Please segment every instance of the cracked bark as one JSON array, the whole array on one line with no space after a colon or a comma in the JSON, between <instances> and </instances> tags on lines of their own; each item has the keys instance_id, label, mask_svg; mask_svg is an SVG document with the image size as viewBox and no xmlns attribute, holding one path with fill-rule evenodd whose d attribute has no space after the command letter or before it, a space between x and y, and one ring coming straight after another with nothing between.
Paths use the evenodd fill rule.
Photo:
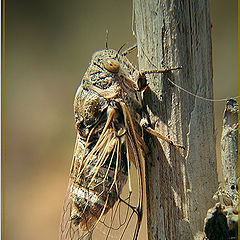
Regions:
<instances>
[{"instance_id":1,"label":"cracked bark","mask_svg":"<svg viewBox=\"0 0 240 240\"><path fill-rule=\"evenodd\" d=\"M158 239L203 239L203 222L208 208L213 205L212 195L217 191L217 181L214 124L213 109L213 104L191 96L172 85L168 80L169 79L193 93L208 98L212 98L212 68L210 22L208 1L204 0L189 1L185 0L178 0L148 1L134 0L134 7L139 64L140 70L164 69L166 68L183 66L183 69L161 74L151 74L147 75L150 88L145 92L144 103L147 109L152 126L157 131L170 139L175 143L186 146L186 151L180 152L158 139L148 136L144 136L149 148L149 156L146 160L146 178L148 233L149 240Z\"/></svg>"}]
</instances>

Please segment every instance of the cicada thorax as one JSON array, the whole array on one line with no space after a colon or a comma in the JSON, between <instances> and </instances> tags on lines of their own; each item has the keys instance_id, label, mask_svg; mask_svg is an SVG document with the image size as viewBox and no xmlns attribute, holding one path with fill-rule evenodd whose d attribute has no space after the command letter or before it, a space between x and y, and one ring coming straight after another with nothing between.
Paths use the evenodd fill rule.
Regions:
<instances>
[{"instance_id":1,"label":"cicada thorax","mask_svg":"<svg viewBox=\"0 0 240 240\"><path fill-rule=\"evenodd\" d=\"M70 203L70 215L68 221L70 225L69 230L62 230L63 234L73 236L77 232L86 232L90 234L98 223L103 221L103 217L113 208L117 201L120 201L120 196L124 186L129 178L130 161L132 162L138 170L142 168L140 161L140 133L138 133L139 124L138 123L139 115L138 111L141 107L141 103L138 98L137 81L133 81L137 78L138 73L125 56L120 55L114 50L103 50L94 54L89 66L76 93L74 103L75 124L77 132L77 136L73 160L70 175L69 199ZM139 206L132 207L132 209L141 209L142 196L140 200ZM139 180L141 188L143 186L141 175ZM83 239L77 236L76 239Z\"/></svg>"}]
</instances>

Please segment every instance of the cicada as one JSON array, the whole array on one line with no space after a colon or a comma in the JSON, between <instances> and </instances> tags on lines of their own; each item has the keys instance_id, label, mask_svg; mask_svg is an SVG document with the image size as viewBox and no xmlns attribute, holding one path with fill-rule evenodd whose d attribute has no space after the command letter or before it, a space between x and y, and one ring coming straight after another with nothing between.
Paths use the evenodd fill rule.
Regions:
<instances>
[{"instance_id":1,"label":"cicada","mask_svg":"<svg viewBox=\"0 0 240 240\"><path fill-rule=\"evenodd\" d=\"M75 125L77 133L76 142L70 173L70 180L68 188L68 194L64 206L63 216L61 224L61 239L94 239L123 239L125 234L127 239L137 240L143 214L144 164L144 154L147 148L143 140L143 127L152 134L151 129L147 124L142 105L142 94L147 87L145 72L138 71L126 57L127 50L123 53L112 49L99 50L94 54L77 90L74 101L74 109ZM132 165L136 172L135 177L138 183L138 189L135 199L133 199L132 181L130 169ZM127 231L132 220L135 222L131 230L132 235ZM126 184L125 195L123 189ZM118 238L115 233L120 233ZM103 233L103 237L98 236Z\"/></svg>"}]
</instances>

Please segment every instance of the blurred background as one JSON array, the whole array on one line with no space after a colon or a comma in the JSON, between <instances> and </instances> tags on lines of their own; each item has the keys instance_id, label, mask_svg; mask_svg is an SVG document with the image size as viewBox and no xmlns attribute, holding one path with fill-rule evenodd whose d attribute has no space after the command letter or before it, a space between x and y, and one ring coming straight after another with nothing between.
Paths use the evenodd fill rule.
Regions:
<instances>
[{"instance_id":1,"label":"blurred background","mask_svg":"<svg viewBox=\"0 0 240 240\"><path fill-rule=\"evenodd\" d=\"M136 43L131 31L132 7L132 0L105 0L101 1L93 0L86 1L68 0L44 0L40 1L6 0L6 7L6 107L6 118L5 122L6 136L6 167L5 171L6 197L6 240L44 240L57 239L62 206L67 186L69 172L75 140L75 134L73 118L73 99L76 89L94 51L105 47L106 28L109 30L109 47L117 49L125 43L129 45ZM214 83L214 98L222 98L237 95L238 54L237 41L237 0L211 0L211 6ZM216 121L216 135L220 136L224 103L215 103ZM141 240L146 239L144 231Z\"/></svg>"}]
</instances>

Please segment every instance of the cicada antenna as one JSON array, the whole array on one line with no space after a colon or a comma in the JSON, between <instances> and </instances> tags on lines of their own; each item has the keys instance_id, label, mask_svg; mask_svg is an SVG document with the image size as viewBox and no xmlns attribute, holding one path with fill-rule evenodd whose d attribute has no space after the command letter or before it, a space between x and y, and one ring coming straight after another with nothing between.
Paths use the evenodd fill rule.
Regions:
<instances>
[{"instance_id":1,"label":"cicada antenna","mask_svg":"<svg viewBox=\"0 0 240 240\"><path fill-rule=\"evenodd\" d=\"M105 43L105 47L108 51L108 39L109 31L110 30L106 29Z\"/></svg>"},{"instance_id":2,"label":"cicada antenna","mask_svg":"<svg viewBox=\"0 0 240 240\"><path fill-rule=\"evenodd\" d=\"M119 49L117 52L117 55L119 55L119 54L122 49L126 44L125 42Z\"/></svg>"}]
</instances>

